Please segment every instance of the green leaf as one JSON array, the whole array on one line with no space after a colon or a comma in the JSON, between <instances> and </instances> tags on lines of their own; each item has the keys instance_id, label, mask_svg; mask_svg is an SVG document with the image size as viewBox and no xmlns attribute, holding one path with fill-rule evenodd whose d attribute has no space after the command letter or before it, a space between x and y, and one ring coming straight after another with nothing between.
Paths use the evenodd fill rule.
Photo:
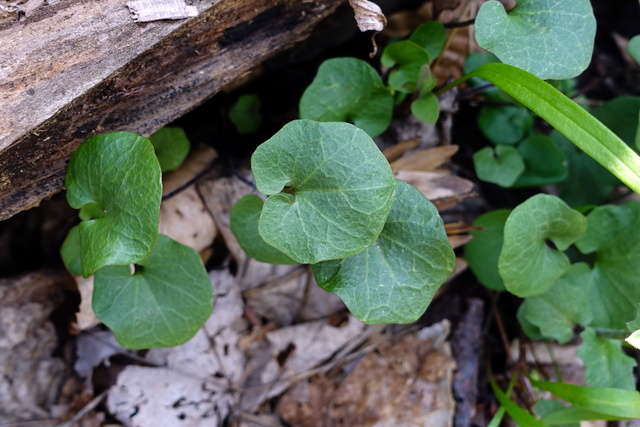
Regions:
<instances>
[{"instance_id":1,"label":"green leaf","mask_svg":"<svg viewBox=\"0 0 640 427\"><path fill-rule=\"evenodd\" d=\"M411 103L411 110L412 114L421 121L432 124L436 123L438 119L440 110L439 107L438 98L431 93L427 93Z\"/></svg>"},{"instance_id":2,"label":"green leaf","mask_svg":"<svg viewBox=\"0 0 640 427\"><path fill-rule=\"evenodd\" d=\"M81 275L82 270L81 267L81 257L80 234L79 226L74 226L69 232L63 243L60 251L62 259L68 271L74 275Z\"/></svg>"},{"instance_id":3,"label":"green leaf","mask_svg":"<svg viewBox=\"0 0 640 427\"><path fill-rule=\"evenodd\" d=\"M634 319L628 322L626 322L627 329L632 332L639 330L640 330L640 304L638 304L636 308L636 312L635 317Z\"/></svg>"},{"instance_id":4,"label":"green leaf","mask_svg":"<svg viewBox=\"0 0 640 427\"><path fill-rule=\"evenodd\" d=\"M640 288L637 283L640 273L640 202L629 202L619 206L603 206L595 208L587 217L588 224L586 234L575 243L579 250L585 254L596 252L593 275L595 286L591 296L594 318L592 326L615 329L625 329L625 323L635 318L637 311L637 305L640 300Z\"/></svg>"},{"instance_id":5,"label":"green leaf","mask_svg":"<svg viewBox=\"0 0 640 427\"><path fill-rule=\"evenodd\" d=\"M473 77L479 77L490 81L536 113L563 134L583 151L592 157L636 192L640 193L640 157L610 130L576 103L548 84L527 72L505 64L487 64L479 67L468 75L437 91L436 95L443 93L451 87Z\"/></svg>"},{"instance_id":6,"label":"green leaf","mask_svg":"<svg viewBox=\"0 0 640 427\"><path fill-rule=\"evenodd\" d=\"M496 397L502 406L513 420L521 426L534 427L547 427L547 425L539 420L516 404L513 400L499 388L492 377L490 377L490 384Z\"/></svg>"},{"instance_id":7,"label":"green leaf","mask_svg":"<svg viewBox=\"0 0 640 427\"><path fill-rule=\"evenodd\" d=\"M343 121L351 122L366 132L372 137L378 136L388 128L391 120L393 108L393 98L390 92L384 85L378 73L366 62L353 58L336 58L325 61L319 68L318 73L312 83L305 91L300 101L300 118L324 122Z\"/></svg>"},{"instance_id":8,"label":"green leaf","mask_svg":"<svg viewBox=\"0 0 640 427\"><path fill-rule=\"evenodd\" d=\"M516 6L507 13L500 1L490 1L482 5L475 20L476 30L476 40L480 46L496 55L503 62L521 68L543 79L566 79L579 75L590 63L595 39L596 23L589 0L574 0L570 2L559 2L555 0L519 0Z\"/></svg>"},{"instance_id":9,"label":"green leaf","mask_svg":"<svg viewBox=\"0 0 640 427\"><path fill-rule=\"evenodd\" d=\"M593 329L587 328L581 333L582 343L576 354L583 360L585 368L585 380L587 384L597 387L605 387L635 390L635 382L633 374L633 369L636 364L636 360L628 356L622 351L620 340L613 340L598 337Z\"/></svg>"},{"instance_id":10,"label":"green leaf","mask_svg":"<svg viewBox=\"0 0 640 427\"><path fill-rule=\"evenodd\" d=\"M444 25L437 21L427 21L418 27L409 38L409 41L413 42L422 47L428 54L431 59L437 58L440 54L444 45L446 35Z\"/></svg>"},{"instance_id":11,"label":"green leaf","mask_svg":"<svg viewBox=\"0 0 640 427\"><path fill-rule=\"evenodd\" d=\"M498 272L498 260L503 244L503 235L504 225L510 213L510 210L495 210L480 216L472 223L476 227L481 227L483 230L475 230L470 232L474 239L465 245L465 256L470 268L480 282L485 286L491 289L498 290L505 290L504 284Z\"/></svg>"},{"instance_id":12,"label":"green leaf","mask_svg":"<svg viewBox=\"0 0 640 427\"><path fill-rule=\"evenodd\" d=\"M182 164L188 155L190 148L190 143L184 130L180 128L169 127L165 127L152 134L150 138L159 161L162 173L178 169Z\"/></svg>"},{"instance_id":13,"label":"green leaf","mask_svg":"<svg viewBox=\"0 0 640 427\"><path fill-rule=\"evenodd\" d=\"M295 264L296 262L284 254L280 251L269 245L263 240L258 231L258 225L264 202L261 198L253 194L248 194L242 198L235 204L230 213L230 227L238 242L247 255L261 262L276 264Z\"/></svg>"},{"instance_id":14,"label":"green leaf","mask_svg":"<svg viewBox=\"0 0 640 427\"><path fill-rule=\"evenodd\" d=\"M350 258L324 262L312 266L316 280L321 287L338 295L357 318L368 324L408 323L416 320L424 313L439 286L450 276L455 264L455 256L445 233L442 221L434 205L415 188L397 179L395 198L384 228L375 243L363 252Z\"/></svg>"},{"instance_id":15,"label":"green leaf","mask_svg":"<svg viewBox=\"0 0 640 427\"><path fill-rule=\"evenodd\" d=\"M259 97L255 94L247 94L239 97L238 99L229 112L229 118L234 125L239 134L249 134L258 131L262 122L262 116L260 112L261 104Z\"/></svg>"},{"instance_id":16,"label":"green leaf","mask_svg":"<svg viewBox=\"0 0 640 427\"><path fill-rule=\"evenodd\" d=\"M524 316L529 323L536 326L544 337L554 339L561 343L569 341L573 336L574 325L586 325L590 323L592 318L588 297L584 291L586 287L594 286L591 282L591 271L586 263L578 263L573 265L543 294L527 298L521 307Z\"/></svg>"},{"instance_id":17,"label":"green leaf","mask_svg":"<svg viewBox=\"0 0 640 427\"><path fill-rule=\"evenodd\" d=\"M564 407L545 413L541 420L547 424L552 425L558 425L562 426L567 425L574 425L573 422L578 427L580 421L611 420L627 420L631 418L618 417L574 406L571 407Z\"/></svg>"},{"instance_id":18,"label":"green leaf","mask_svg":"<svg viewBox=\"0 0 640 427\"><path fill-rule=\"evenodd\" d=\"M513 147L505 145L497 145L494 150L490 147L486 147L480 150L473 155L473 159L474 165L478 178L486 182L494 183L504 187L511 187L523 172L526 167L517 149Z\"/></svg>"},{"instance_id":19,"label":"green leaf","mask_svg":"<svg viewBox=\"0 0 640 427\"><path fill-rule=\"evenodd\" d=\"M550 423L545 419L545 415L551 413L555 412L559 410L565 410L568 408L558 400L551 399L547 400L538 400L535 404L535 411L538 415L542 417L540 420L548 424ZM580 427L580 424L577 422L564 422L561 425L556 423L561 427ZM578 408L582 411L585 410Z\"/></svg>"},{"instance_id":20,"label":"green leaf","mask_svg":"<svg viewBox=\"0 0 640 427\"><path fill-rule=\"evenodd\" d=\"M628 145L632 147L635 146L639 123L640 105L640 97L634 96L620 96L600 106L593 111L593 115Z\"/></svg>"},{"instance_id":21,"label":"green leaf","mask_svg":"<svg viewBox=\"0 0 640 427\"><path fill-rule=\"evenodd\" d=\"M548 391L557 397L579 407L604 414L624 418L640 418L640 393L633 390L626 390L610 388L601 388L581 386L569 384L541 381L530 378L532 385L541 389Z\"/></svg>"},{"instance_id":22,"label":"green leaf","mask_svg":"<svg viewBox=\"0 0 640 427\"><path fill-rule=\"evenodd\" d=\"M381 57L381 63L386 67L391 67L398 65L418 64L420 65L429 64L430 60L428 52L421 46L415 42L410 40L398 41L387 46L384 50Z\"/></svg>"},{"instance_id":23,"label":"green leaf","mask_svg":"<svg viewBox=\"0 0 640 427\"><path fill-rule=\"evenodd\" d=\"M361 252L373 243L381 232L392 204L395 187L395 180L389 164L375 144L365 132L348 123L319 123L306 120L300 120L289 123L270 139L258 147L252 157L252 168L258 190L269 197L265 202L259 222L259 232L266 243L278 249L297 262L313 264L324 260L344 258Z\"/></svg>"},{"instance_id":24,"label":"green leaf","mask_svg":"<svg viewBox=\"0 0 640 427\"><path fill-rule=\"evenodd\" d=\"M568 175L567 161L562 151L558 149L554 142L548 137L543 135L535 134L530 136L520 143L517 148L524 162L525 167L524 171L518 178L514 184L513 187L541 186L553 184L563 181Z\"/></svg>"},{"instance_id":25,"label":"green leaf","mask_svg":"<svg viewBox=\"0 0 640 427\"><path fill-rule=\"evenodd\" d=\"M158 236L159 211L162 191L160 167L150 140L133 133L115 132L89 138L75 151L69 163L65 180L68 202L73 208L81 209L81 217L85 220L79 226L82 261L82 275L87 277L105 265L119 265L135 263L146 257L156 243ZM92 219L87 217L92 212Z\"/></svg>"},{"instance_id":26,"label":"green leaf","mask_svg":"<svg viewBox=\"0 0 640 427\"><path fill-rule=\"evenodd\" d=\"M625 341L637 349L640 349L640 330L635 330L629 337L625 339Z\"/></svg>"},{"instance_id":27,"label":"green leaf","mask_svg":"<svg viewBox=\"0 0 640 427\"><path fill-rule=\"evenodd\" d=\"M559 278L569 269L570 261L561 251L565 250L586 231L586 219L578 212L570 208L557 197L543 194L539 194L528 199L513 210L506 222L504 232L504 241L498 264L498 268L507 290L520 297L528 297L544 293ZM559 250L552 249L546 244L547 239L551 240Z\"/></svg>"},{"instance_id":28,"label":"green leaf","mask_svg":"<svg viewBox=\"0 0 640 427\"><path fill-rule=\"evenodd\" d=\"M135 273L131 273L130 266L106 266L95 273L95 287L93 297L93 308L99 319L112 329L118 342L125 347L135 349L175 346L185 342L191 338L211 315L213 298L212 285L199 255L192 248L182 245L166 236L161 235L156 246L148 257L138 263Z\"/></svg>"},{"instance_id":29,"label":"green leaf","mask_svg":"<svg viewBox=\"0 0 640 427\"><path fill-rule=\"evenodd\" d=\"M637 35L632 38L631 39L628 44L626 49L629 54L636 62L640 63L640 35Z\"/></svg>"},{"instance_id":30,"label":"green leaf","mask_svg":"<svg viewBox=\"0 0 640 427\"><path fill-rule=\"evenodd\" d=\"M529 132L533 125L533 118L530 112L526 109L514 106L495 107L487 106L482 108L478 117L478 125L485 136L495 144L501 144L514 145L523 139Z\"/></svg>"},{"instance_id":31,"label":"green leaf","mask_svg":"<svg viewBox=\"0 0 640 427\"><path fill-rule=\"evenodd\" d=\"M408 94L417 91L421 75L428 71L428 66L419 64L409 64L400 67L390 73L388 81L390 87L394 90L399 92Z\"/></svg>"}]
</instances>

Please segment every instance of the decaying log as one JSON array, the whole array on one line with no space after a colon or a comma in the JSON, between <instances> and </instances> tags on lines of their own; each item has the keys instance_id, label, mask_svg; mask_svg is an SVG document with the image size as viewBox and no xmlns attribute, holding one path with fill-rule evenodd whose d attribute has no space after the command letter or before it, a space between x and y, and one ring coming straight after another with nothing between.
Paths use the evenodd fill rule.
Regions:
<instances>
[{"instance_id":1,"label":"decaying log","mask_svg":"<svg viewBox=\"0 0 640 427\"><path fill-rule=\"evenodd\" d=\"M65 168L70 155L83 140L94 134L118 130L133 131L147 135L201 103L227 85L243 76L269 58L307 37L315 26L337 8L344 0L193 0L187 3L197 8L198 15L192 18L136 23L124 0L26 0L27 5L10 20L7 13L0 16L0 220L33 206L62 187Z\"/></svg>"}]
</instances>

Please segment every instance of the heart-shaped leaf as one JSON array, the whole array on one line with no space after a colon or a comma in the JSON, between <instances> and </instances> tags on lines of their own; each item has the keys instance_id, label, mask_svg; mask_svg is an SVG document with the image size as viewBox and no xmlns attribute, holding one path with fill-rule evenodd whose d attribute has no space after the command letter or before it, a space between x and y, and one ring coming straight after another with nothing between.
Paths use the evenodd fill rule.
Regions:
<instances>
[{"instance_id":1,"label":"heart-shaped leaf","mask_svg":"<svg viewBox=\"0 0 640 427\"><path fill-rule=\"evenodd\" d=\"M258 190L269 197L265 202L259 222L259 232L267 244L276 248L297 262L313 264L323 260L344 258L361 252L373 243L381 232L390 209L395 189L395 181L390 166L371 138L363 131L348 123L320 123L307 120L297 120L289 123L270 139L259 146L252 157L252 168Z\"/></svg>"},{"instance_id":2,"label":"heart-shaped leaf","mask_svg":"<svg viewBox=\"0 0 640 427\"><path fill-rule=\"evenodd\" d=\"M326 61L321 65L315 78L309 87L305 91L300 101L300 118L326 122L340 121L351 122L366 132L372 137L378 136L387 129L391 121L393 106L393 98L390 92L384 85L378 73L366 62L353 58L334 58Z\"/></svg>"},{"instance_id":3,"label":"heart-shaped leaf","mask_svg":"<svg viewBox=\"0 0 640 427\"><path fill-rule=\"evenodd\" d=\"M247 94L239 97L238 99L229 112L229 118L234 125L239 134L247 134L257 132L261 126L262 120L262 116L260 112L261 102L257 94Z\"/></svg>"},{"instance_id":4,"label":"heart-shaped leaf","mask_svg":"<svg viewBox=\"0 0 640 427\"><path fill-rule=\"evenodd\" d=\"M248 194L239 200L234 206L230 213L230 223L231 229L238 242L247 255L259 261L274 264L295 264L296 262L275 248L269 245L263 240L258 231L259 218L263 207L263 200L255 194Z\"/></svg>"},{"instance_id":5,"label":"heart-shaped leaf","mask_svg":"<svg viewBox=\"0 0 640 427\"><path fill-rule=\"evenodd\" d=\"M213 300L212 286L200 257L192 248L183 245L161 234L157 244L148 257L138 263L133 274L129 266L107 266L97 271L95 275L93 302L93 309L99 319L112 329L119 343L126 347L134 349L175 346L185 342L192 337L211 315Z\"/></svg>"},{"instance_id":6,"label":"heart-shaped leaf","mask_svg":"<svg viewBox=\"0 0 640 427\"><path fill-rule=\"evenodd\" d=\"M166 172L178 169L182 164L190 151L190 143L186 134L183 129L175 127L165 127L152 134L150 138L157 156L162 172Z\"/></svg>"},{"instance_id":7,"label":"heart-shaped leaf","mask_svg":"<svg viewBox=\"0 0 640 427\"><path fill-rule=\"evenodd\" d=\"M424 313L439 286L450 276L455 264L455 256L446 236L442 221L434 205L415 188L403 181L397 180L396 195L384 228L376 242L362 253L346 259L323 262L312 266L316 280L321 287L339 296L353 314L363 322L372 324L413 322Z\"/></svg>"},{"instance_id":8,"label":"heart-shaped leaf","mask_svg":"<svg viewBox=\"0 0 640 427\"><path fill-rule=\"evenodd\" d=\"M585 366L585 380L588 385L596 387L602 387L632 390L636 390L635 381L633 375L633 370L636 365L636 360L625 354L621 347L622 341L603 338L597 336L593 329L587 328L581 333L582 343L576 355L581 358Z\"/></svg>"},{"instance_id":9,"label":"heart-shaped leaf","mask_svg":"<svg viewBox=\"0 0 640 427\"><path fill-rule=\"evenodd\" d=\"M517 145L517 149L521 156L525 166L524 172L519 176L513 186L515 187L538 186L549 185L563 181L568 175L567 161L563 153L549 137L539 134L535 134L530 136Z\"/></svg>"},{"instance_id":10,"label":"heart-shaped leaf","mask_svg":"<svg viewBox=\"0 0 640 427\"><path fill-rule=\"evenodd\" d=\"M490 1L483 4L478 13L475 21L476 29L476 40L481 47L493 53L503 62L526 70L542 79L566 79L574 77L584 71L590 62L595 38L596 23L591 5L589 0L558 1L554 0L519 0L516 6L507 13L503 4L497 1Z\"/></svg>"},{"instance_id":11,"label":"heart-shaped leaf","mask_svg":"<svg viewBox=\"0 0 640 427\"><path fill-rule=\"evenodd\" d=\"M513 210L506 222L504 232L504 241L498 264L499 271L507 290L520 297L527 297L542 294L560 277L570 268L570 260L561 251L565 250L585 232L587 223L583 215L569 207L557 197L544 194L539 194L528 199ZM547 239L553 242L559 250L553 249L547 245Z\"/></svg>"},{"instance_id":12,"label":"heart-shaped leaf","mask_svg":"<svg viewBox=\"0 0 640 427\"><path fill-rule=\"evenodd\" d=\"M495 144L504 144L513 145L521 141L532 128L534 120L530 112L526 109L514 106L510 106L496 107L488 106L481 109L478 119L478 125L485 136Z\"/></svg>"},{"instance_id":13,"label":"heart-shaped leaf","mask_svg":"<svg viewBox=\"0 0 640 427\"><path fill-rule=\"evenodd\" d=\"M494 183L504 187L511 187L525 169L524 163L517 149L513 147L505 145L497 145L494 150L490 147L486 147L480 150L473 155L473 160L478 178L484 181Z\"/></svg>"},{"instance_id":14,"label":"heart-shaped leaf","mask_svg":"<svg viewBox=\"0 0 640 427\"><path fill-rule=\"evenodd\" d=\"M593 286L590 267L583 263L572 264L569 270L543 294L527 298L521 307L522 314L530 324L535 325L544 337L554 339L561 343L565 343L573 337L573 330L576 325L588 325L592 319L589 299L585 289Z\"/></svg>"},{"instance_id":15,"label":"heart-shaped leaf","mask_svg":"<svg viewBox=\"0 0 640 427\"><path fill-rule=\"evenodd\" d=\"M436 123L438 119L440 110L438 99L436 96L429 92L414 101L411 105L411 112L415 117L424 122L432 124Z\"/></svg>"},{"instance_id":16,"label":"heart-shaped leaf","mask_svg":"<svg viewBox=\"0 0 640 427\"><path fill-rule=\"evenodd\" d=\"M635 278L640 277L640 213L640 202L631 202L618 206L602 206L595 209L587 216L588 225L586 233L576 244L579 250L585 254L597 253L593 269L593 277L596 289L591 295L594 317L593 326L616 329L624 329L626 323L635 317L640 296L640 289Z\"/></svg>"},{"instance_id":17,"label":"heart-shaped leaf","mask_svg":"<svg viewBox=\"0 0 640 427\"><path fill-rule=\"evenodd\" d=\"M82 275L86 277L105 265L119 265L135 263L147 256L157 241L160 203L162 190L160 167L152 145L148 139L130 132L116 132L88 138L74 153L68 165L65 182L69 204L76 209L81 209L80 216L85 220L79 226L82 261Z\"/></svg>"}]
</instances>

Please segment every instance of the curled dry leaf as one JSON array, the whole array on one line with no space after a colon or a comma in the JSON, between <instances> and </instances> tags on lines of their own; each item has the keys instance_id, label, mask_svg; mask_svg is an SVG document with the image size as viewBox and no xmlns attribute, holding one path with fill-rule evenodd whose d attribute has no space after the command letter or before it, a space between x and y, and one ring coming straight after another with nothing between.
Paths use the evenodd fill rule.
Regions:
<instances>
[{"instance_id":1,"label":"curled dry leaf","mask_svg":"<svg viewBox=\"0 0 640 427\"><path fill-rule=\"evenodd\" d=\"M446 145L427 149L418 150L411 154L392 162L391 165L394 172L401 170L412 171L432 171L447 162L458 150L458 145Z\"/></svg>"},{"instance_id":2,"label":"curled dry leaf","mask_svg":"<svg viewBox=\"0 0 640 427\"><path fill-rule=\"evenodd\" d=\"M438 172L409 171L401 170L396 175L397 178L405 181L419 189L423 194L435 204L440 212L455 205L468 197L474 195L474 186L472 182L448 173Z\"/></svg>"},{"instance_id":3,"label":"curled dry leaf","mask_svg":"<svg viewBox=\"0 0 640 427\"><path fill-rule=\"evenodd\" d=\"M387 22L386 18L378 5L367 0L349 0L350 5L354 10L356 22L361 32L364 32L370 30L379 31L383 30Z\"/></svg>"}]
</instances>

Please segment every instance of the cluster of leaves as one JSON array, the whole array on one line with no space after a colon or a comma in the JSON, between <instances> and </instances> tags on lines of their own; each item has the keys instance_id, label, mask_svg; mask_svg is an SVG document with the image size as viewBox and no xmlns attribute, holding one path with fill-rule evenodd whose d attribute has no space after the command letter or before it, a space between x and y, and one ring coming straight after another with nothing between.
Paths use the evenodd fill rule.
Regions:
<instances>
[{"instance_id":1,"label":"cluster of leaves","mask_svg":"<svg viewBox=\"0 0 640 427\"><path fill-rule=\"evenodd\" d=\"M117 132L90 137L76 150L68 165L65 182L69 204L78 210L82 222L69 232L61 251L66 266L74 274L86 277L94 274L93 308L99 319L112 329L118 341L125 347L138 348L173 346L184 342L193 336L211 314L213 297L211 285L199 255L191 248L158 233L159 213L162 194L161 173L179 167L189 150L189 142L181 128L165 128L152 135L151 140L130 132Z\"/></svg>"},{"instance_id":2,"label":"cluster of leaves","mask_svg":"<svg viewBox=\"0 0 640 427\"><path fill-rule=\"evenodd\" d=\"M321 287L341 297L352 313L366 323L404 323L413 321L423 314L437 289L453 271L455 258L436 207L415 188L394 178L390 166L371 138L361 129L346 123L323 123L307 120L298 120L290 123L256 149L251 161L257 189L268 197L265 202L257 195L247 195L236 204L231 213L231 227L241 246L249 256L263 262L311 264L315 279Z\"/></svg>"}]
</instances>

